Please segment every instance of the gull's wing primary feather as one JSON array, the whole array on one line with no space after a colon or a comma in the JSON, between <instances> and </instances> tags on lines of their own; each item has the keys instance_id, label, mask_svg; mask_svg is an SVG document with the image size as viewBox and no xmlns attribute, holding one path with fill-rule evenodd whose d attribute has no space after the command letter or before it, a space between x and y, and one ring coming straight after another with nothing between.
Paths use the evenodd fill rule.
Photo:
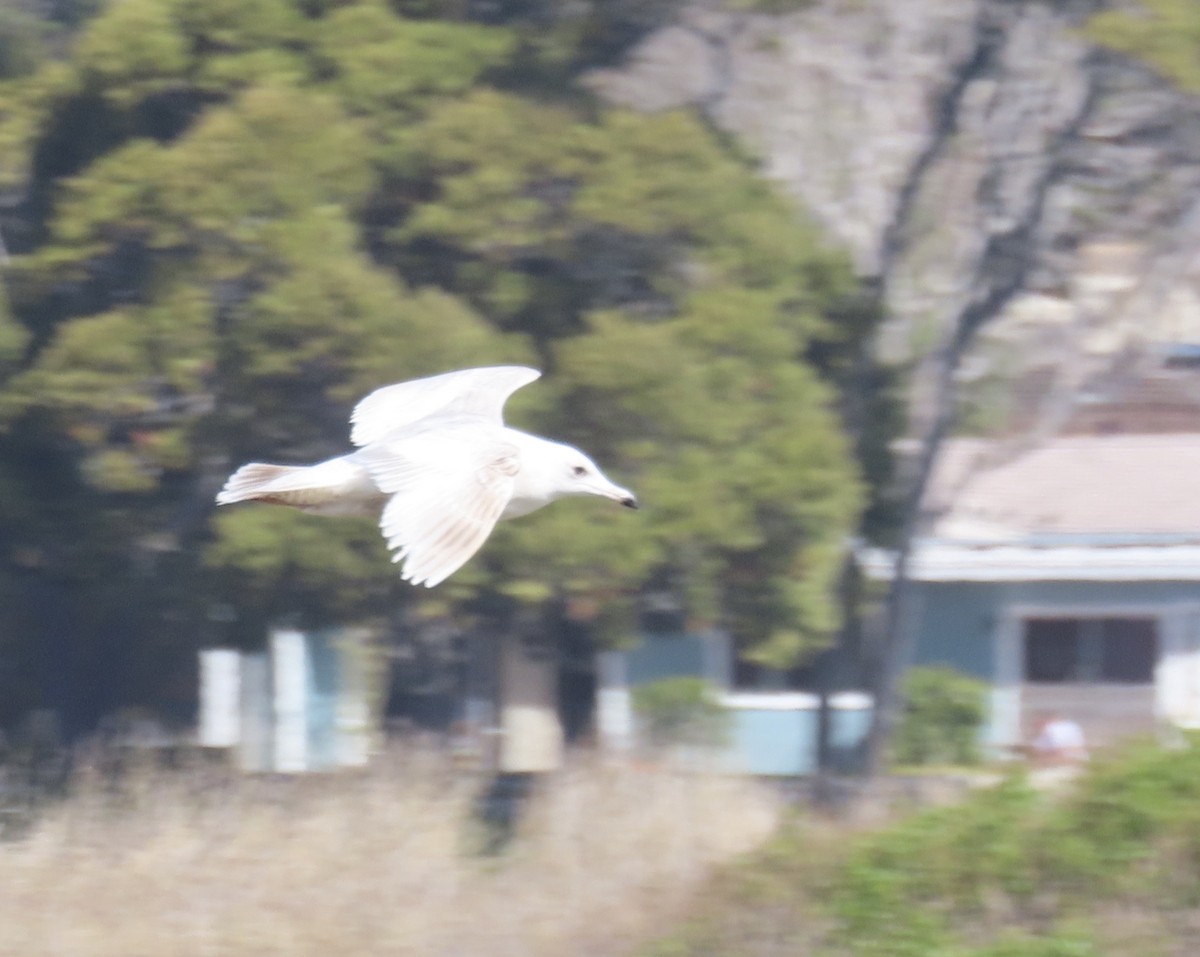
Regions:
<instances>
[{"instance_id":1,"label":"gull's wing primary feather","mask_svg":"<svg viewBox=\"0 0 1200 957\"><path fill-rule=\"evenodd\" d=\"M505 439L499 429L479 421L463 420L436 428L410 430L373 444L355 455L368 470L377 486L390 495L380 520L380 527L395 562L403 561L403 579L432 588L461 567L484 543L510 500L520 463L518 449Z\"/></svg>"},{"instance_id":2,"label":"gull's wing primary feather","mask_svg":"<svg viewBox=\"0 0 1200 957\"><path fill-rule=\"evenodd\" d=\"M497 425L502 423L502 409L510 394L541 376L539 370L517 366L500 366L461 370L380 388L362 399L353 410L351 440L354 445L361 447L381 439L396 430L435 413L455 413L480 416Z\"/></svg>"}]
</instances>

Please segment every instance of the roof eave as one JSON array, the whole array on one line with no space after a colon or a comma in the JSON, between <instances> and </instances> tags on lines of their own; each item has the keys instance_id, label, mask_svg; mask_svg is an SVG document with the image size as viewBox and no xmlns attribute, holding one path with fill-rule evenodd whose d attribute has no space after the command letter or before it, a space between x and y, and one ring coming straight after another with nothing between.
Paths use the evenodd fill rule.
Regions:
<instances>
[{"instance_id":1,"label":"roof eave","mask_svg":"<svg viewBox=\"0 0 1200 957\"><path fill-rule=\"evenodd\" d=\"M913 581L936 582L1099 581L1200 581L1200 542L1169 544L1100 544L1087 542L1051 544L1012 542L986 544L924 538L915 544L907 561L907 577ZM856 551L860 566L868 578L889 582L895 575L896 553L885 549L861 548Z\"/></svg>"}]
</instances>

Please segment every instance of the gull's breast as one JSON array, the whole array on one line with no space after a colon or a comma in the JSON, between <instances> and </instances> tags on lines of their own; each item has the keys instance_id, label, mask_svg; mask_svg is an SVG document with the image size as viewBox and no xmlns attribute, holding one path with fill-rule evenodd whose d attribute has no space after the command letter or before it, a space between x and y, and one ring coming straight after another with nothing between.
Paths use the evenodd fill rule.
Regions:
<instances>
[{"instance_id":1,"label":"gull's breast","mask_svg":"<svg viewBox=\"0 0 1200 957\"><path fill-rule=\"evenodd\" d=\"M544 476L540 475L537 469L536 462L531 464L527 455L522 453L522 464L514 478L513 492L499 519L503 520L520 517L542 508L557 497L549 487Z\"/></svg>"},{"instance_id":2,"label":"gull's breast","mask_svg":"<svg viewBox=\"0 0 1200 957\"><path fill-rule=\"evenodd\" d=\"M518 492L514 493L501 515L499 519L504 520L520 517L530 513L548 504L552 500L546 496L531 494L523 495Z\"/></svg>"}]
</instances>

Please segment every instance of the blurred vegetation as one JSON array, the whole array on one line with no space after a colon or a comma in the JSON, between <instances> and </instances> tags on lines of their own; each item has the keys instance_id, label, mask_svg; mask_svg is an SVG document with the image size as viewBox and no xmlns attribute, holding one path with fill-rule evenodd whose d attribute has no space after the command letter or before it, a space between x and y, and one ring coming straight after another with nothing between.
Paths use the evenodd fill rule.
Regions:
<instances>
[{"instance_id":1,"label":"blurred vegetation","mask_svg":"<svg viewBox=\"0 0 1200 957\"><path fill-rule=\"evenodd\" d=\"M1200 905L1200 816L1200 748L1195 738L1173 750L1140 741L1096 761L1064 796L1040 792L1018 773L951 806L922 812L877 833L851 838L823 834L829 825L799 821L761 854L725 874L696 905L697 920L649 954L694 955L736 954L747 957L785 952L888 957L1083 957L1130 954L1182 954L1188 951Z\"/></svg>"},{"instance_id":2,"label":"blurred vegetation","mask_svg":"<svg viewBox=\"0 0 1200 957\"><path fill-rule=\"evenodd\" d=\"M753 11L771 14L783 14L808 8L814 5L815 0L729 0L729 6Z\"/></svg>"},{"instance_id":3,"label":"blurred vegetation","mask_svg":"<svg viewBox=\"0 0 1200 957\"><path fill-rule=\"evenodd\" d=\"M32 73L43 58L43 29L40 21L18 9L0 9L0 80L11 79Z\"/></svg>"},{"instance_id":4,"label":"blurred vegetation","mask_svg":"<svg viewBox=\"0 0 1200 957\"><path fill-rule=\"evenodd\" d=\"M757 846L770 834L784 810L782 796L743 778L655 769L580 757L568 768L531 788L512 839L501 852L482 859L478 816L479 778L464 772L444 750L394 744L367 768L341 775L249 775L182 753L166 769L146 754L100 752L65 799L43 809L24 839L0 840L0 921L5 955L69 954L74 957L209 953L230 957L327 957L331 952L366 957L448 954L488 957L628 954L669 922L716 866Z\"/></svg>"},{"instance_id":5,"label":"blurred vegetation","mask_svg":"<svg viewBox=\"0 0 1200 957\"><path fill-rule=\"evenodd\" d=\"M77 640L119 631L130 659L127 694L166 684L162 669L187 668L196 644L260 641L265 621L289 613L315 622L473 615L501 619L522 602L587 598L600 640L627 629L639 590L670 588L685 598L693 621L725 623L764 660L786 664L826 643L839 626L844 543L868 502L887 474L888 398L864 347L879 313L841 253L693 114L644 116L602 108L573 79L670 17L679 3L385 0L78 0L35 29L21 12L0 33L21 50L0 87L0 229L11 253L0 314L0 571L18 593L48 582L72 595ZM548 376L511 403L512 422L582 445L648 505L638 517L584 501L505 526L466 569L432 595L403 589L370 522L331 522L257 506L213 514L212 496L230 470L247 459L306 463L347 450L347 414L357 398L379 385L467 365L532 362ZM37 639L30 610L0 612L0 643ZM35 687L0 669L0 696L14 711L37 702Z\"/></svg>"},{"instance_id":6,"label":"blurred vegetation","mask_svg":"<svg viewBox=\"0 0 1200 957\"><path fill-rule=\"evenodd\" d=\"M908 669L903 680L903 710L892 747L895 761L906 765L949 764L954 765L971 765L980 761L979 733L986 714L987 685L982 681L945 666L922 666Z\"/></svg>"},{"instance_id":7,"label":"blurred vegetation","mask_svg":"<svg viewBox=\"0 0 1200 957\"><path fill-rule=\"evenodd\" d=\"M1105 11L1094 16L1088 24L1088 35L1101 44L1143 60L1184 89L1200 93L1200 7L1192 0L1137 0L1129 6Z\"/></svg>"},{"instance_id":8,"label":"blurred vegetation","mask_svg":"<svg viewBox=\"0 0 1200 957\"><path fill-rule=\"evenodd\" d=\"M661 747L677 745L716 746L727 742L731 731L732 713L721 705L710 682L702 678L673 676L633 688L632 696L634 712L649 743Z\"/></svg>"}]
</instances>

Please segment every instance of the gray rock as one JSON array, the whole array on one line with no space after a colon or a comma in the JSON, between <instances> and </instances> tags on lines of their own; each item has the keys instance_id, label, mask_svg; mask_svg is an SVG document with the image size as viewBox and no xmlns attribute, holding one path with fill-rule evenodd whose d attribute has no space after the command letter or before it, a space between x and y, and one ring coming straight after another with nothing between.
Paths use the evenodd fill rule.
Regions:
<instances>
[{"instance_id":1,"label":"gray rock","mask_svg":"<svg viewBox=\"0 0 1200 957\"><path fill-rule=\"evenodd\" d=\"M890 317L878 340L879 354L887 361L916 364L913 398L918 434L936 418L950 388L972 388L998 376L1039 382L1049 394L1101 375L1117 358L1167 338L1200 341L1200 266L1191 250L1200 249L1200 101L1175 90L1140 64L1090 45L1080 28L1100 4L1088 0L891 0L887 3L817 0L810 8L780 18L696 6L678 23L648 36L621 69L593 73L589 84L608 100L646 111L692 105L757 151L766 174L776 180L848 247L860 273L881 283ZM970 352L973 372L964 386L951 373Z\"/></svg>"}]
</instances>

